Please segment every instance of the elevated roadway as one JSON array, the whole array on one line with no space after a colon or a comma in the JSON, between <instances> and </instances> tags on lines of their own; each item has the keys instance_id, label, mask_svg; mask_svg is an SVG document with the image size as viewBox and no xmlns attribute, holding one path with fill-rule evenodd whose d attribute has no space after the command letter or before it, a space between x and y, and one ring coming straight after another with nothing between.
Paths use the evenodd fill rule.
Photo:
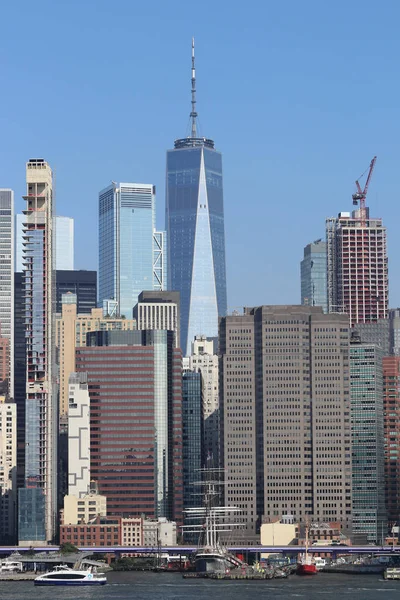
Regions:
<instances>
[{"instance_id":1,"label":"elevated roadway","mask_svg":"<svg viewBox=\"0 0 400 600\"><path fill-rule=\"evenodd\" d=\"M138 547L106 546L104 547L78 547L81 552L94 554L97 553L112 553L119 554L123 553L154 554L160 552L167 552L173 554L189 554L197 550L197 546L163 546L159 549L154 547ZM314 553L347 554L377 554L400 553L400 546L378 546L374 545L362 546L332 546L310 546L307 552ZM275 553L294 554L305 552L305 546L266 546L257 545L253 546L230 546L226 548L233 553ZM7 555L17 551L21 553L31 551L36 553L55 552L59 552L59 546L42 546L34 547L12 546L0 546L0 555Z\"/></svg>"}]
</instances>

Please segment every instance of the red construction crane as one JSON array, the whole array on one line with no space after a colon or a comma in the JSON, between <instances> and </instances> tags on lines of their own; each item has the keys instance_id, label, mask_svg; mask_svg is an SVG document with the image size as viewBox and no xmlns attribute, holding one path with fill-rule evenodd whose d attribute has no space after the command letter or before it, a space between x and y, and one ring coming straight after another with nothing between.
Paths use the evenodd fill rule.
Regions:
<instances>
[{"instance_id":1,"label":"red construction crane","mask_svg":"<svg viewBox=\"0 0 400 600\"><path fill-rule=\"evenodd\" d=\"M363 191L360 185L358 179L356 181L357 192L352 195L353 201L353 205L360 203L360 213L361 225L364 226L366 221L366 198L371 177L376 163L377 157L375 156L371 161L369 168L358 178L360 179L364 176L367 171L369 171L365 185Z\"/></svg>"}]
</instances>

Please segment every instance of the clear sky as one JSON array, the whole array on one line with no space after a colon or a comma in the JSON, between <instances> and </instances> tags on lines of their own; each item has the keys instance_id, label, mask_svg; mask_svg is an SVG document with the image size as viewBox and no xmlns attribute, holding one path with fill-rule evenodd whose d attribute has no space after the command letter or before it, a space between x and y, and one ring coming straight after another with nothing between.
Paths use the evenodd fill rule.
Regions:
<instances>
[{"instance_id":1,"label":"clear sky","mask_svg":"<svg viewBox=\"0 0 400 600\"><path fill-rule=\"evenodd\" d=\"M155 183L157 187L158 227L164 226L165 151L173 146L174 139L189 134L191 36L195 35L200 134L214 139L223 156L228 283L228 305L231 310L244 305L300 302L299 264L305 244L324 235L325 217L351 209L355 181L376 153L378 159L368 198L372 216L382 216L388 229L390 294L390 306L400 306L399 166L400 162L400 128L399 37L400 3L396 0L274 0L224 1L152 0L43 0L36 2L18 0L2 3L0 46L1 91L0 96L0 187L12 187L16 193L16 211L22 210L26 159L43 156L55 170L57 213L76 218L76 268L97 268L97 192L113 180Z\"/></svg>"}]
</instances>

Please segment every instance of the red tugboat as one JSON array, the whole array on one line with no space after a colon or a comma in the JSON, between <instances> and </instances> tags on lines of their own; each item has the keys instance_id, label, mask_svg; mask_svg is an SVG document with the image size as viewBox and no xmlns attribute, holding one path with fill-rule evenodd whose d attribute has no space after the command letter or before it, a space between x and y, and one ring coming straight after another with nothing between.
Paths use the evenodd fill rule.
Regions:
<instances>
[{"instance_id":1,"label":"red tugboat","mask_svg":"<svg viewBox=\"0 0 400 600\"><path fill-rule=\"evenodd\" d=\"M305 533L306 531L305 544L305 554L300 555L297 565L296 573L299 575L313 575L317 574L318 570L314 560L308 553L308 534L309 526L306 522Z\"/></svg>"}]
</instances>

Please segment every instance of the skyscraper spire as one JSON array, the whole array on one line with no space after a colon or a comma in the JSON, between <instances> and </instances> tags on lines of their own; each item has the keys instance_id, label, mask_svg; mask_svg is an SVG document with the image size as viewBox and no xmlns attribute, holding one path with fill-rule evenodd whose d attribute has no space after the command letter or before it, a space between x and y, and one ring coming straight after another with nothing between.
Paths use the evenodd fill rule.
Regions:
<instances>
[{"instance_id":1,"label":"skyscraper spire","mask_svg":"<svg viewBox=\"0 0 400 600\"><path fill-rule=\"evenodd\" d=\"M195 61L195 57L194 36L192 39L192 64L191 87L191 94L192 98L191 101L192 109L190 115L192 121L191 134L192 139L197 137L197 131L196 120L197 116L196 107L196 84Z\"/></svg>"}]
</instances>

